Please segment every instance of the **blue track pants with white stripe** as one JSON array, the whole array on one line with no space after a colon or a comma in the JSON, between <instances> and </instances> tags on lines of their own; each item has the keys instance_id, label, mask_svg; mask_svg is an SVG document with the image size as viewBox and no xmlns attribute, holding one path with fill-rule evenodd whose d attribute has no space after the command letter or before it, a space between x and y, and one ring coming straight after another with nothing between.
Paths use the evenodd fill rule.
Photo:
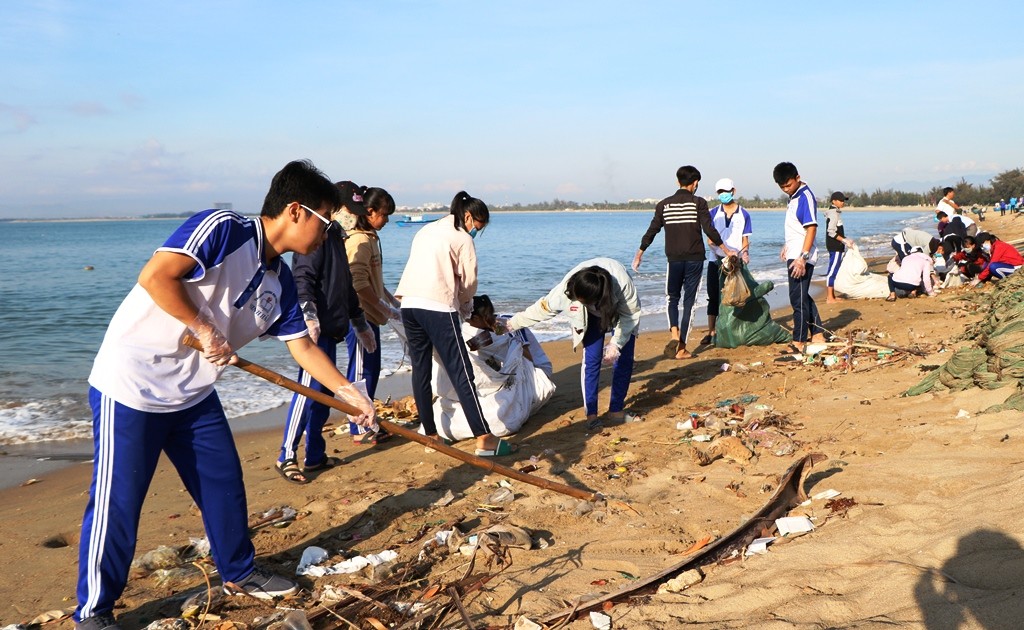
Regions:
<instances>
[{"instance_id":1,"label":"blue track pants with white stripe","mask_svg":"<svg viewBox=\"0 0 1024 630\"><path fill-rule=\"evenodd\" d=\"M330 407L297 393L293 396L287 415L279 462L296 458L299 445L305 435L305 443L304 466L315 466L326 462L326 441L323 436L323 428L330 414ZM297 378L298 383L333 397L334 393L314 379L300 367ZM337 342L326 335L320 335L316 345L325 353L332 363L336 364Z\"/></svg>"},{"instance_id":2,"label":"blue track pants with white stripe","mask_svg":"<svg viewBox=\"0 0 1024 630\"><path fill-rule=\"evenodd\" d=\"M82 525L75 620L111 613L127 582L130 567L135 551L141 509L161 453L166 453L201 512L215 564L224 581L238 582L253 572L255 551L248 534L247 505L240 461L224 412L216 392L188 409L167 413L143 412L129 408L90 388L89 397L92 409L95 456L92 486Z\"/></svg>"},{"instance_id":3,"label":"blue track pants with white stripe","mask_svg":"<svg viewBox=\"0 0 1024 630\"><path fill-rule=\"evenodd\" d=\"M600 318L592 315L588 319L588 323L582 341L584 356L581 368L581 386L587 416L597 415L598 394L601 364L603 357L605 333L601 328ZM629 384L632 376L636 335L631 335L624 347L620 349L620 355L613 367L609 411L613 413L622 411Z\"/></svg>"},{"instance_id":4,"label":"blue track pants with white stripe","mask_svg":"<svg viewBox=\"0 0 1024 630\"><path fill-rule=\"evenodd\" d=\"M374 352L368 352L358 343L354 328L350 328L346 337L346 345L348 353L348 366L346 376L349 381L354 382L364 379L369 399L374 400L381 369L381 355L380 326L367 322L374 334L376 342L376 348ZM351 435L355 436L365 433L368 429L350 421L349 426Z\"/></svg>"}]
</instances>

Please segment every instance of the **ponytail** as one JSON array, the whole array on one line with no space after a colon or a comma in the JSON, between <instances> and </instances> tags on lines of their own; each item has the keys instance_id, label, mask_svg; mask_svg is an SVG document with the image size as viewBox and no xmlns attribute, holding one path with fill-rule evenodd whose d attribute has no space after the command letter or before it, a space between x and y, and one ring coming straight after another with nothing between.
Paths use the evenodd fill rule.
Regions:
<instances>
[{"instance_id":1,"label":"ponytail","mask_svg":"<svg viewBox=\"0 0 1024 630\"><path fill-rule=\"evenodd\" d=\"M607 270L598 266L591 266L580 270L573 274L567 282L566 294L570 299L575 300L594 308L600 316L602 330L610 331L618 324L619 316L613 299L614 287L611 275Z\"/></svg>"},{"instance_id":2,"label":"ponytail","mask_svg":"<svg viewBox=\"0 0 1024 630\"><path fill-rule=\"evenodd\" d=\"M377 187L365 187L360 187L360 193L364 200L364 206L369 210L375 210L380 213L390 216L395 212L396 206L393 197L385 189ZM360 216L356 218L355 227L362 231L374 231L367 216Z\"/></svg>"},{"instance_id":3,"label":"ponytail","mask_svg":"<svg viewBox=\"0 0 1024 630\"><path fill-rule=\"evenodd\" d=\"M489 210L485 203L481 200L473 197L463 190L456 194L451 203L450 208L450 214L456 218L454 222L456 230L465 229L464 220L465 213L468 212L474 220L483 223L485 227L489 222Z\"/></svg>"}]
</instances>

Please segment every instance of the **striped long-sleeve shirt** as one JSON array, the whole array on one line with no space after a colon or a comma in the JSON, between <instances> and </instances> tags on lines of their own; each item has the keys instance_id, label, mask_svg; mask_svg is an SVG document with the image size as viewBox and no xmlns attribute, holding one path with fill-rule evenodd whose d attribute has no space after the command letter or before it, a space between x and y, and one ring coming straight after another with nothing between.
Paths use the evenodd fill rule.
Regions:
<instances>
[{"instance_id":1,"label":"striped long-sleeve shirt","mask_svg":"<svg viewBox=\"0 0 1024 630\"><path fill-rule=\"evenodd\" d=\"M646 251L659 231L664 227L665 231L665 253L669 262L690 261L703 261L705 254L704 241L701 235L702 231L717 247L722 245L722 237L712 223L707 202L702 198L694 195L686 189L679 189L675 194L657 203L654 216L646 232L641 240L640 249Z\"/></svg>"}]
</instances>

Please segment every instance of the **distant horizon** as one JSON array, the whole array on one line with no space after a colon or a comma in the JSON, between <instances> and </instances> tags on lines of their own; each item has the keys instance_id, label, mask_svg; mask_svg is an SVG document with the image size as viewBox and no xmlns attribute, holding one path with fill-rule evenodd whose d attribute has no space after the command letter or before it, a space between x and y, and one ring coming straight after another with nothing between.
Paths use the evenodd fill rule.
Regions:
<instances>
[{"instance_id":1,"label":"distant horizon","mask_svg":"<svg viewBox=\"0 0 1024 630\"><path fill-rule=\"evenodd\" d=\"M184 220L196 213L184 213L170 214L161 213L156 215L122 215L32 218L26 217L0 217L0 223L49 223L117 221ZM568 209L523 209L501 206L491 207L492 212L503 213L579 212L653 212L654 208L626 208L622 207L604 208L583 207ZM917 209L930 212L935 207L929 203L920 205L888 206L883 205L858 207L854 206L846 206L843 212L866 212L875 211L886 212L913 211ZM449 209L416 209L396 210L392 218L405 214L447 214ZM785 206L743 206L751 212L776 211L785 211ZM259 211L251 213L239 211L240 215L254 217L259 215ZM823 212L818 212L824 217Z\"/></svg>"}]
</instances>

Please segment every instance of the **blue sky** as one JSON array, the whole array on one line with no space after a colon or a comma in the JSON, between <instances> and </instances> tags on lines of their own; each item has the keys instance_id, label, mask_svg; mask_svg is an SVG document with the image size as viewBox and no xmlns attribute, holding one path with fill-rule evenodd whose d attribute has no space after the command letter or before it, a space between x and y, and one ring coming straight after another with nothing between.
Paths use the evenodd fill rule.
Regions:
<instances>
[{"instance_id":1,"label":"blue sky","mask_svg":"<svg viewBox=\"0 0 1024 630\"><path fill-rule=\"evenodd\" d=\"M448 201L461 188L493 204L566 198L582 202L668 196L677 166L694 163L703 173L703 192L710 192L717 177L732 177L741 195L779 195L770 173L777 161L793 161L819 197L831 190L924 189L966 178L984 181L999 171L1023 166L1024 53L1021 3L633 2L191 2L10 0L0 19L0 217L112 216L197 210L228 200L244 213L257 213L272 174L291 159L310 158L332 178L386 187L401 206Z\"/></svg>"}]
</instances>

